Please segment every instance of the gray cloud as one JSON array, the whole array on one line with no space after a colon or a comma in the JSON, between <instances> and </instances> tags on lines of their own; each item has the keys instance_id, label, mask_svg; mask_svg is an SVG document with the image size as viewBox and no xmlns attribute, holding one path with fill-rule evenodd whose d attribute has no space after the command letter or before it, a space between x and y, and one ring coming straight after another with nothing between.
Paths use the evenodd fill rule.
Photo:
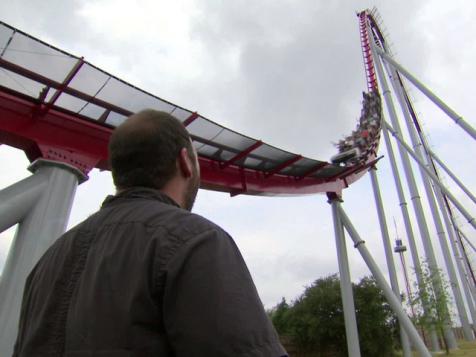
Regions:
<instances>
[{"instance_id":1,"label":"gray cloud","mask_svg":"<svg viewBox=\"0 0 476 357\"><path fill-rule=\"evenodd\" d=\"M294 2L276 2L267 1L252 4L237 2L225 6L209 3L202 8L202 15L193 28L193 36L204 44L211 65L221 67L221 61L228 63L231 56L237 64L226 73L204 72L204 76L212 77L204 92L207 96L203 110L213 112L212 118L223 118L230 126L251 132L260 138L265 137L273 143L282 143L285 148L315 157L328 158L334 151L331 143L352 130L360 110L360 93L365 87L365 83L358 32L358 23L354 11L360 8L351 9L342 2L301 2L298 7ZM406 16L406 28L412 28L412 20L402 11L391 15ZM418 42L417 35L412 35L413 40ZM217 79L217 73L223 77Z\"/></svg>"},{"instance_id":2,"label":"gray cloud","mask_svg":"<svg viewBox=\"0 0 476 357\"><path fill-rule=\"evenodd\" d=\"M322 2L300 2L299 6L290 1L276 3L271 1L222 3L201 1L196 4L197 9L188 26L190 41L187 45L198 42L200 50L190 52L189 64L196 69L192 79L178 73L168 73L158 66L164 58L187 54L186 50L170 51L154 40L154 33L161 29L151 24L147 33L139 33L137 29L140 19L130 17L130 24L123 24L130 36L121 36L114 33L117 28L108 28L112 14L102 13L104 24L97 24L84 9L98 8L99 1L73 2L50 1L32 6L26 3L16 2L14 13L4 12L20 27L25 27L34 33L45 33L57 43L76 50L87 49L92 53L75 53L87 58L108 62L109 69L124 73L127 80L137 80L155 93L196 110L216 121L289 150L325 160L336 151L331 144L352 130L360 110L360 93L365 87L365 83L355 11L366 7L356 2L351 8L344 1ZM405 23L404 30L412 31L410 39L405 31L406 47L410 51L421 42L408 12L391 7L390 23ZM32 24L27 22L35 14L41 13L41 20ZM418 11L417 3L408 4ZM388 6L382 3L382 14ZM185 25L177 20L176 27ZM159 3L155 11L162 10Z\"/></svg>"},{"instance_id":3,"label":"gray cloud","mask_svg":"<svg viewBox=\"0 0 476 357\"><path fill-rule=\"evenodd\" d=\"M72 44L80 39L85 30L81 21L76 15L76 11L81 1L74 0L72 1L49 0L42 2L35 2L21 1L5 2L0 5L1 14L1 20L41 38L46 36L50 39L54 39L56 42Z\"/></svg>"}]
</instances>

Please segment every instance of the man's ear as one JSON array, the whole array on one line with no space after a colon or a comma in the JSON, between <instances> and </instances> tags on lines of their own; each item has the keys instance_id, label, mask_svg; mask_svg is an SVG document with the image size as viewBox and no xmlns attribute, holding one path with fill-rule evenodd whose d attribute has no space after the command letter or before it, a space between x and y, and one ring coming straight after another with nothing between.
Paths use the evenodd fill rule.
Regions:
<instances>
[{"instance_id":1,"label":"man's ear","mask_svg":"<svg viewBox=\"0 0 476 357\"><path fill-rule=\"evenodd\" d=\"M182 148L180 151L178 158L178 163L181 174L183 177L188 178L192 176L193 174L193 164L189 156L189 154L186 148Z\"/></svg>"}]
</instances>

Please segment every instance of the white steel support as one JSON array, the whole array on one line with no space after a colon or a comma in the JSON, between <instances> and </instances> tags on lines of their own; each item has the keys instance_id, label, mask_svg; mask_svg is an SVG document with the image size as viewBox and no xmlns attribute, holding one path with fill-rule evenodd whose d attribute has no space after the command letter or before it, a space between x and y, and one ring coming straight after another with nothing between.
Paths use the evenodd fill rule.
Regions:
<instances>
[{"instance_id":1,"label":"white steel support","mask_svg":"<svg viewBox=\"0 0 476 357\"><path fill-rule=\"evenodd\" d=\"M472 249L472 250L476 252L476 248L472 242L471 244L471 242L462 231L458 229L456 225L454 224L455 229L457 230L458 234L462 236L466 242Z\"/></svg>"},{"instance_id":2,"label":"white steel support","mask_svg":"<svg viewBox=\"0 0 476 357\"><path fill-rule=\"evenodd\" d=\"M459 274L462 288L465 295L467 304L473 324L476 322L476 310L474 304L475 300L474 299L475 297L472 293L476 292L475 289L471 289L471 285L474 285L468 279L468 275L462 262L464 251L460 252L459 249L460 248L457 239L454 224L450 218L449 213L447 210L446 204L443 202L444 198L441 193L438 196L438 202L449 236L454 258L455 258L456 264ZM471 328L471 331L474 332L473 328ZM439 189L435 187L435 190ZM473 334L472 333L474 340L474 333Z\"/></svg>"},{"instance_id":3,"label":"white steel support","mask_svg":"<svg viewBox=\"0 0 476 357\"><path fill-rule=\"evenodd\" d=\"M337 205L336 207L342 223L346 229L354 243L354 247L358 249L361 255L378 284L382 290L389 304L407 333L416 350L419 352L420 356L431 357L431 355L410 319L403 309L399 300L395 295L391 288L386 281L384 276L368 250L365 245L365 241L362 240L344 211L340 205Z\"/></svg>"},{"instance_id":4,"label":"white steel support","mask_svg":"<svg viewBox=\"0 0 476 357\"><path fill-rule=\"evenodd\" d=\"M377 211L386 258L392 290L401 304L400 291L392 251L383 204L376 172L376 167L373 167L369 170ZM404 357L410 357L412 355L408 337L403 327L402 323L400 323L400 332L403 354Z\"/></svg>"},{"instance_id":5,"label":"white steel support","mask_svg":"<svg viewBox=\"0 0 476 357\"><path fill-rule=\"evenodd\" d=\"M357 323L356 321L354 300L347 253L343 228L339 212L340 200L337 196L335 196L329 199L329 203L331 204L333 217L336 243L336 247L339 267L341 292L343 307L346 336L349 357L361 357L358 335Z\"/></svg>"},{"instance_id":6,"label":"white steel support","mask_svg":"<svg viewBox=\"0 0 476 357\"><path fill-rule=\"evenodd\" d=\"M470 288L473 298L474 303L476 304L476 287L475 282L473 277L473 273L471 265L467 258L461 237L463 237L470 246L475 250L474 247L461 230L458 229L455 223L453 215L451 217L457 238L457 243L462 257L466 257L464 260L468 278L468 284ZM476 320L473 320L473 329L475 328Z\"/></svg>"},{"instance_id":7,"label":"white steel support","mask_svg":"<svg viewBox=\"0 0 476 357\"><path fill-rule=\"evenodd\" d=\"M450 191L440 183L438 179L425 165L405 142L401 138L399 134L387 123L385 123L388 129L398 142L399 146L405 149L412 157L425 171L428 176L441 190L446 197L451 201L461 214L465 217L472 227L476 229L476 222L469 212L464 208Z\"/></svg>"},{"instance_id":8,"label":"white steel support","mask_svg":"<svg viewBox=\"0 0 476 357\"><path fill-rule=\"evenodd\" d=\"M405 228L413 264L419 289L422 285L422 271L419 257L411 222L405 197L393 149L392 143L391 143L388 131L383 125L382 127L382 131L384 138L390 163L391 163L392 172L396 188ZM436 331L430 331L432 341L437 341ZM422 301L424 311L428 311L426 300ZM408 299L412 298L408 295Z\"/></svg>"},{"instance_id":9,"label":"white steel support","mask_svg":"<svg viewBox=\"0 0 476 357\"><path fill-rule=\"evenodd\" d=\"M457 204L462 208L462 207L445 187L440 183L438 179L425 165L421 160L401 138L388 123L383 123L386 127L392 134L396 139L400 147L404 148L412 157L419 165L432 180L435 185L438 186L441 191L449 198L456 201ZM472 221L474 224L474 219Z\"/></svg>"},{"instance_id":10,"label":"white steel support","mask_svg":"<svg viewBox=\"0 0 476 357\"><path fill-rule=\"evenodd\" d=\"M407 151L419 165L420 167L424 169L427 175L431 178L433 182L441 191L444 195L454 203L456 207L460 209L460 212L464 212L469 215L454 197L439 181L437 177L430 171L415 153L413 153L411 149L401 138L394 130L394 129L390 127L388 123L384 124L396 139L399 145ZM469 221L473 225L475 220L471 218Z\"/></svg>"},{"instance_id":11,"label":"white steel support","mask_svg":"<svg viewBox=\"0 0 476 357\"><path fill-rule=\"evenodd\" d=\"M408 155L399 145L399 148L400 155L411 196L411 200L414 208L417 224L419 228L421 239L422 240L426 255L431 267L437 267L436 261L430 241L430 237L419 193ZM375 67L382 87L383 93L392 123L400 134L401 130L395 108L383 69L382 64L378 56L374 56ZM431 331L430 336L431 338L432 350L436 351L439 350L439 345L435 331ZM371 41L373 54L377 52L375 50L376 46L373 40ZM439 291L438 287L434 287L436 291ZM384 121L381 126L385 126Z\"/></svg>"},{"instance_id":12,"label":"white steel support","mask_svg":"<svg viewBox=\"0 0 476 357\"><path fill-rule=\"evenodd\" d=\"M2 232L16 224L23 218L37 200L48 183L48 177L44 173L40 173L28 177L0 191L0 232Z\"/></svg>"},{"instance_id":13,"label":"white steel support","mask_svg":"<svg viewBox=\"0 0 476 357\"><path fill-rule=\"evenodd\" d=\"M431 213L448 273L452 290L459 316L462 326L465 339L469 341L474 339L470 326L461 291L449 248L447 242L447 236L442 223L435 197L442 193L435 184L436 189L434 194L430 181L422 167L419 167L423 185L425 190ZM397 73L393 67L387 67L387 72L390 78L396 96L402 110L405 121L415 153L423 163L426 159L426 153L413 124L410 114L408 106L403 96L403 88L399 81ZM451 349L457 348L457 344L450 322L448 308L448 327L445 331L447 340ZM440 281L435 281L441 288L443 288ZM426 167L430 169L430 162L426 162ZM436 256L434 260L436 264ZM432 242L429 242L430 247Z\"/></svg>"},{"instance_id":14,"label":"white steel support","mask_svg":"<svg viewBox=\"0 0 476 357\"><path fill-rule=\"evenodd\" d=\"M377 53L382 56L385 61L390 64L395 68L412 83L434 103L447 114L450 118L454 120L456 124L463 128L473 139L476 139L476 130L469 124L465 120L433 93L424 85L403 67L386 53L380 49L377 49Z\"/></svg>"},{"instance_id":15,"label":"white steel support","mask_svg":"<svg viewBox=\"0 0 476 357\"><path fill-rule=\"evenodd\" d=\"M19 198L22 205L31 204L30 208L20 220L14 239L7 258L0 283L0 356L11 356L18 328L19 313L22 299L25 280L31 270L42 255L65 230L72 205L75 192L79 181L84 179L84 174L75 168L66 164L41 159L34 162L29 168L35 177L20 183L18 187L26 187L30 193L27 200L23 195L10 195L11 201L7 202L2 201L2 205L15 205L15 199ZM40 187L29 187L36 182ZM42 192L38 195L37 190L41 188ZM37 201L32 199L37 195Z\"/></svg>"},{"instance_id":16,"label":"white steel support","mask_svg":"<svg viewBox=\"0 0 476 357\"><path fill-rule=\"evenodd\" d=\"M435 192L440 211L443 217L450 241L453 254L460 278L462 289L465 295L467 304L473 323L476 323L476 311L474 303L476 298L476 290L474 289L474 285L468 278L469 272L466 271L462 261L465 253L463 248L460 246L459 237L457 234L457 226L453 219L451 209L447 200L444 194L439 187L432 183L434 192ZM452 173L430 149L422 136L422 143L425 150L427 161L430 163L429 168L436 177L439 177L438 173L434 164L433 159L450 175L465 193L474 198L466 188ZM471 334L474 340L474 329L471 327Z\"/></svg>"},{"instance_id":17,"label":"white steel support","mask_svg":"<svg viewBox=\"0 0 476 357\"><path fill-rule=\"evenodd\" d=\"M409 214L399 173L392 145L389 136L388 132L383 125L382 131L386 145L387 151L390 161L393 175L401 209L407 236L410 245L410 249L413 263L417 278L419 284L421 284L422 274L421 267L411 222Z\"/></svg>"},{"instance_id":18,"label":"white steel support","mask_svg":"<svg viewBox=\"0 0 476 357\"><path fill-rule=\"evenodd\" d=\"M431 157L431 158L435 160L439 165L453 180L463 192L465 192L468 197L476 204L476 198L470 191L456 176L441 160L438 156L427 147L426 146L427 151Z\"/></svg>"}]
</instances>

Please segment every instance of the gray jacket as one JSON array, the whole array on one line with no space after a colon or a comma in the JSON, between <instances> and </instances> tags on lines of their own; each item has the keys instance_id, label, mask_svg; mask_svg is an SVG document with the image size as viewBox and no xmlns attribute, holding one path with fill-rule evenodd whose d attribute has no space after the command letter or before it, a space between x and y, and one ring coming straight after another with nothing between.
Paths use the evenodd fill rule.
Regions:
<instances>
[{"instance_id":1,"label":"gray jacket","mask_svg":"<svg viewBox=\"0 0 476 357\"><path fill-rule=\"evenodd\" d=\"M280 357L286 354L264 310L251 277L239 251L231 237L219 227L200 216L182 209L171 199L158 191L145 188L135 188L107 198L99 211L60 237L40 260L27 279L22 305L19 330L13 356L123 357L128 356L260 356Z\"/></svg>"}]
</instances>

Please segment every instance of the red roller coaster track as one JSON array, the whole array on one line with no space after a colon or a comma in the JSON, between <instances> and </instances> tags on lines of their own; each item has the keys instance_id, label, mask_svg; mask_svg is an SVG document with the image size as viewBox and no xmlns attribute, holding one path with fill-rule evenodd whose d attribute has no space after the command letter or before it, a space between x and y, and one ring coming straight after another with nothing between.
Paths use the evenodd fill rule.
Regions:
<instances>
[{"instance_id":1,"label":"red roller coaster track","mask_svg":"<svg viewBox=\"0 0 476 357\"><path fill-rule=\"evenodd\" d=\"M0 102L0 142L24 150L30 161L41 157L64 162L74 166L87 173L93 168L108 169L107 144L110 135L115 126L136 110L127 104L135 99L146 104L140 108L150 107L168 111L177 116L188 127L198 152L202 175L202 188L227 192L231 194L274 195L293 195L332 192L340 192L350 184L360 178L375 161L375 154L367 156L365 162L343 166L310 159L278 149L220 126L198 114L173 104L139 89L91 65L82 58L71 55L4 23L0 23L2 30L0 38L0 76ZM57 73L54 62L48 62L49 56L35 57L38 51L48 52L69 61L67 71ZM371 52L363 51L368 76L372 76ZM99 81L100 77L103 83L96 90L84 89L89 82ZM114 88L120 93L129 93L124 101L114 97ZM22 57L15 55L16 45L22 48ZM377 82L373 83L368 90L375 89ZM29 53L32 60L25 59Z\"/></svg>"},{"instance_id":2,"label":"red roller coaster track","mask_svg":"<svg viewBox=\"0 0 476 357\"><path fill-rule=\"evenodd\" d=\"M378 89L377 81L373 58L371 48L368 30L369 16L367 10L362 12L358 15L359 17L360 38L364 64L366 75L368 91L370 92Z\"/></svg>"}]
</instances>

